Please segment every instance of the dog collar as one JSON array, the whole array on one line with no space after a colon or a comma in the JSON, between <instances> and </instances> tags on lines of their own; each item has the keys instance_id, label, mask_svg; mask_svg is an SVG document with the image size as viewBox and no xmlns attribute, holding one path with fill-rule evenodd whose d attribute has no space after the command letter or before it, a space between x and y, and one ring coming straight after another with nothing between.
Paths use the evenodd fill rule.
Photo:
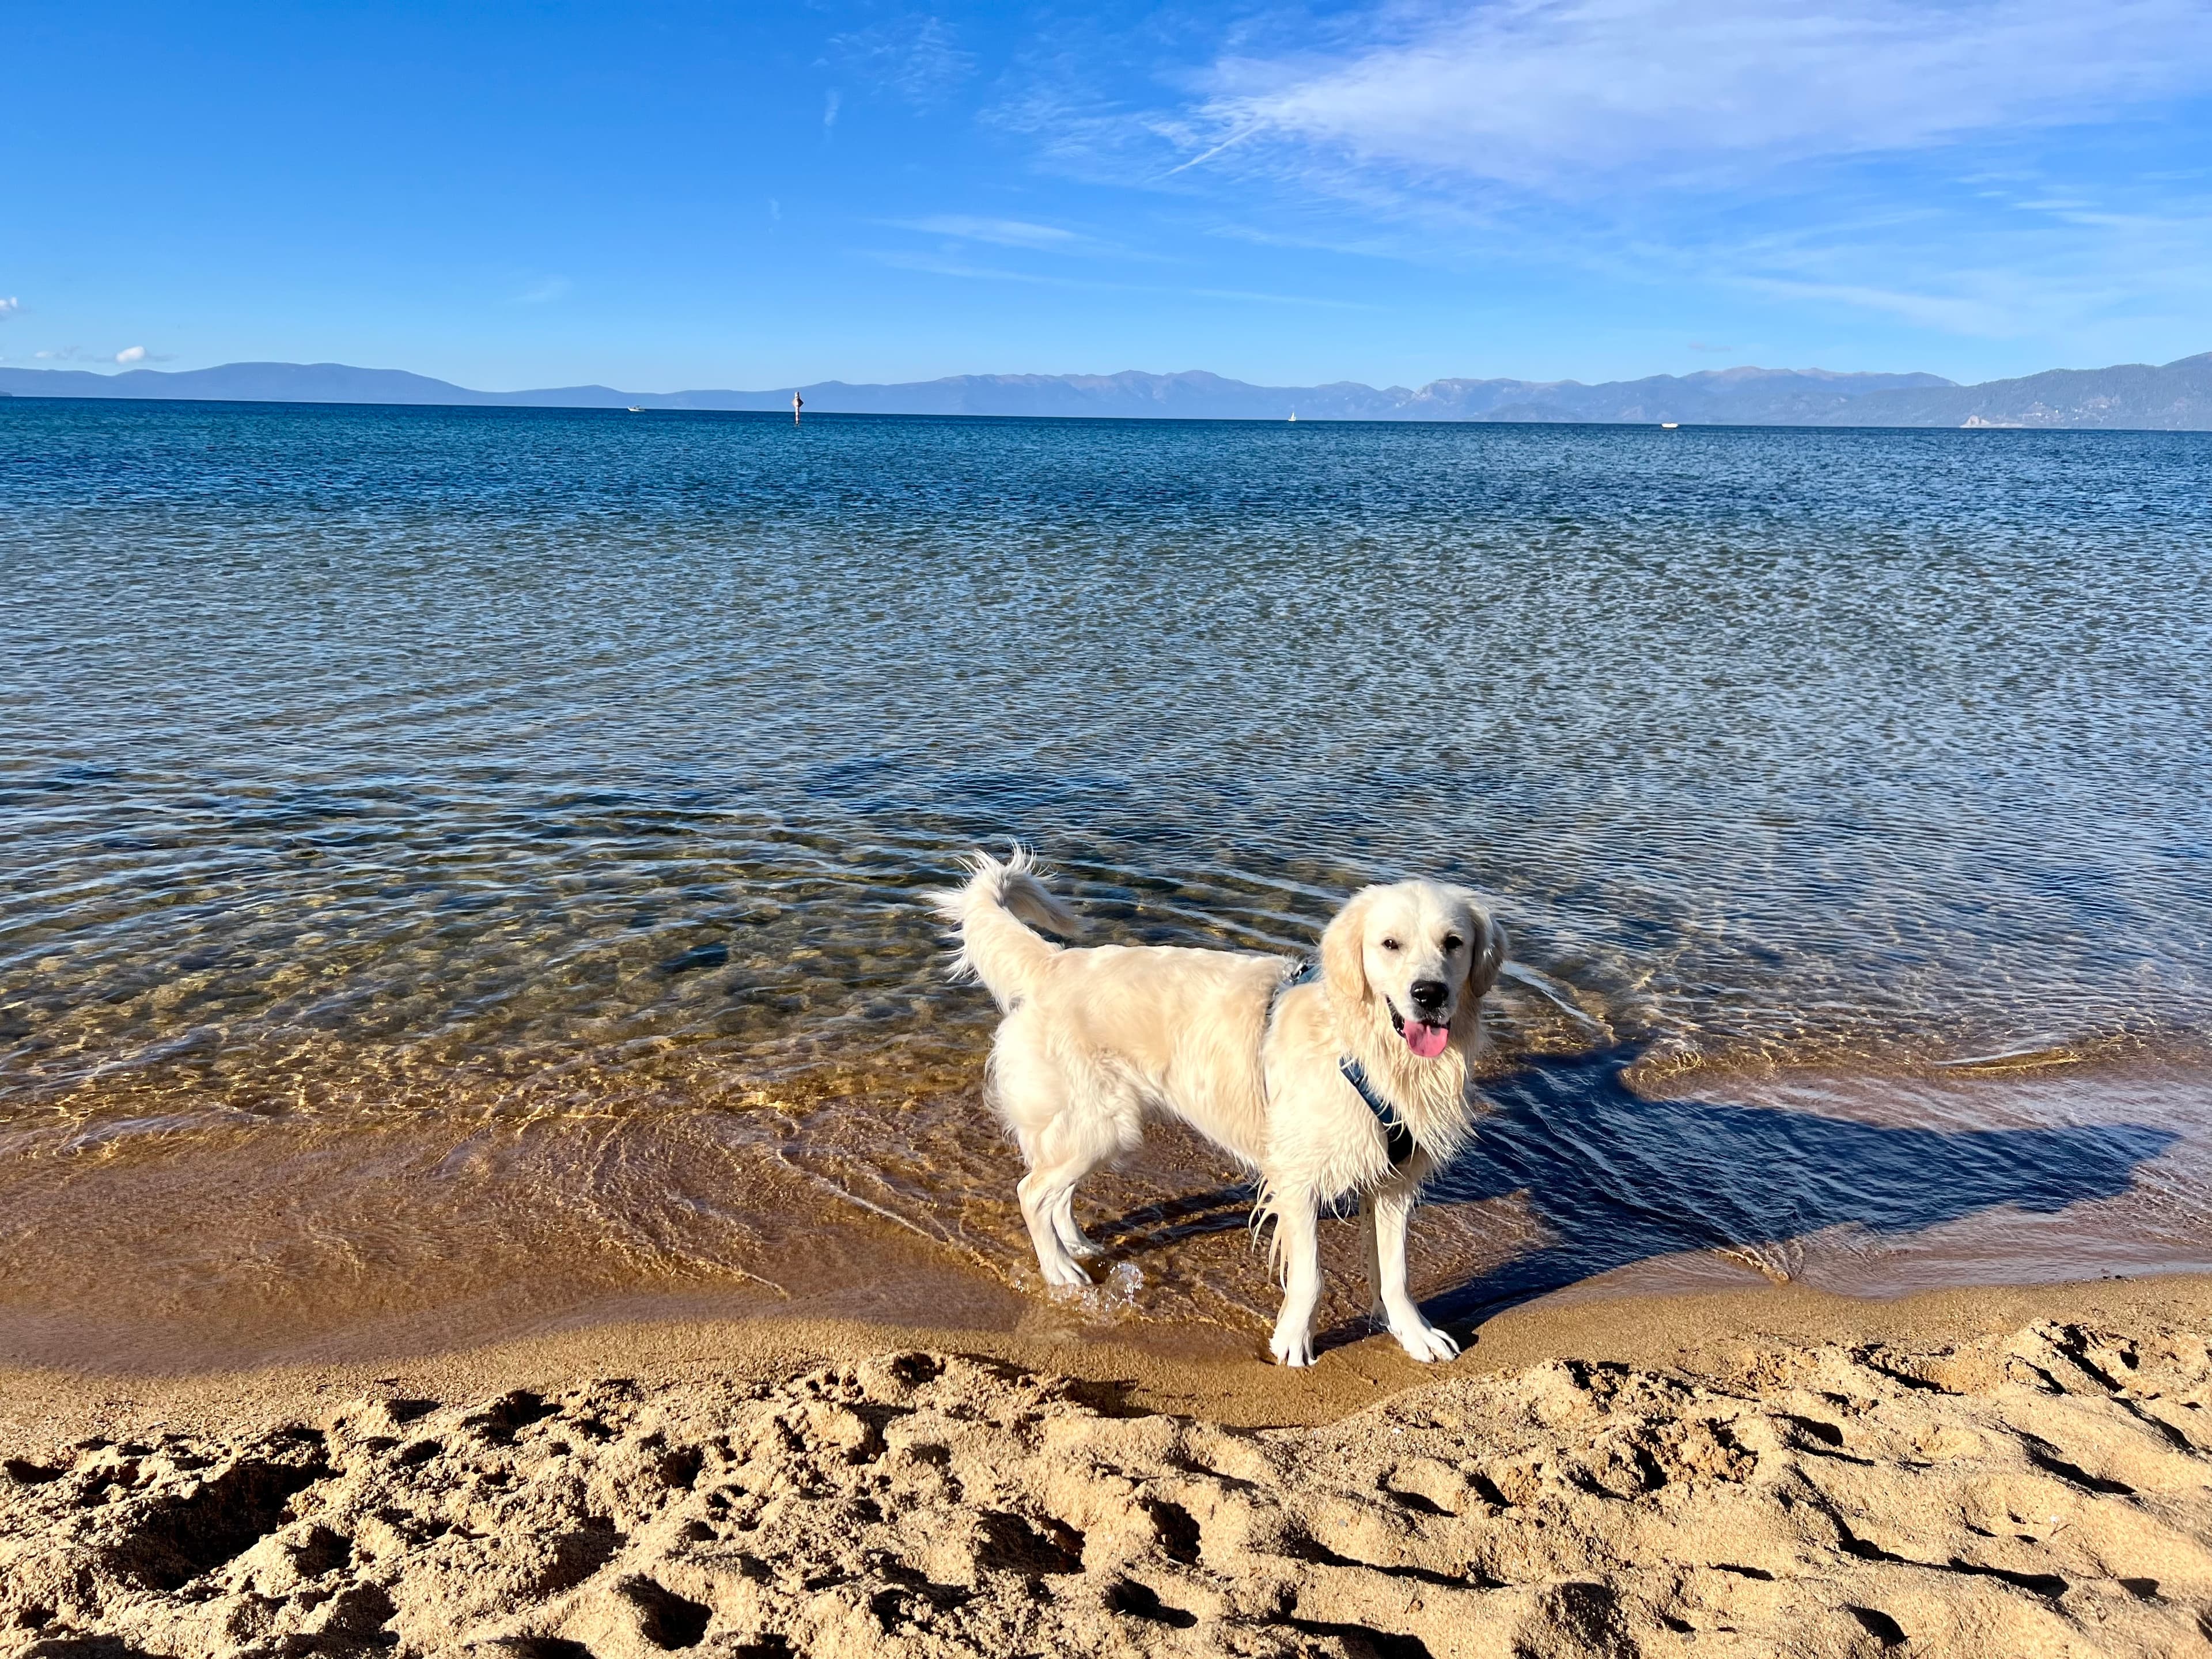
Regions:
<instances>
[{"instance_id":1,"label":"dog collar","mask_svg":"<svg viewBox=\"0 0 2212 1659\"><path fill-rule=\"evenodd\" d=\"M1358 1059L1340 1056L1340 1072L1370 1110L1384 1133L1389 1162L1394 1170L1404 1166L1416 1148L1415 1139L1386 1100L1376 1091ZM1270 1005L1271 1020L1274 1005L1287 990L1315 981L1319 975L1319 963L1310 958L1278 984Z\"/></svg>"}]
</instances>

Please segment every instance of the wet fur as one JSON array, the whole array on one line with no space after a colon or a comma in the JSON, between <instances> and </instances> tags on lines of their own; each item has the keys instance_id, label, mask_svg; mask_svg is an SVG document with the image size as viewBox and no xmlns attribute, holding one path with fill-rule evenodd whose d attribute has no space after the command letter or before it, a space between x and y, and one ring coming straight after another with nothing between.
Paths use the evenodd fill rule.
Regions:
<instances>
[{"instance_id":1,"label":"wet fur","mask_svg":"<svg viewBox=\"0 0 2212 1659\"><path fill-rule=\"evenodd\" d=\"M1051 1285L1088 1284L1077 1258L1098 1254L1073 1219L1073 1193L1085 1174L1138 1146L1147 1113L1172 1113L1237 1158L1257 1176L1285 1298L1270 1347L1287 1364L1311 1363L1311 1322L1321 1295L1316 1233L1319 1213L1358 1196L1376 1310L1414 1358L1450 1358L1457 1346L1420 1318L1406 1290L1406 1222L1423 1181L1465 1143L1478 1109L1469 1079L1484 1041L1480 1006L1505 958L1505 934L1468 890L1425 881L1370 887L1352 896L1322 934L1320 981L1276 992L1297 964L1288 957L1174 947L1065 947L1041 936L1036 926L1072 934L1080 922L1045 885L1030 855L1018 849L1004 863L980 852L969 860L969 879L933 900L960 939L953 971L981 981L1004 1013L989 1060L988 1094L1018 1140L1028 1170L1017 1188L1042 1274ZM1449 973L1448 1042L1439 1056L1419 1059L1393 1024L1391 1003L1407 1013L1412 980ZM1414 1136L1417 1151L1401 1169L1390 1168L1383 1130L1338 1068L1341 1057L1353 1057ZM1447 959L1440 941L1455 935L1464 948Z\"/></svg>"}]
</instances>

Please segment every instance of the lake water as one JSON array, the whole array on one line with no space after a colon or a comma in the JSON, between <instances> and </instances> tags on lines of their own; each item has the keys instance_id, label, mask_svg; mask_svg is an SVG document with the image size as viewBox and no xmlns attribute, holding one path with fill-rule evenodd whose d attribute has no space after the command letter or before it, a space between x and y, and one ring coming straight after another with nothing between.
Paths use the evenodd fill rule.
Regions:
<instances>
[{"instance_id":1,"label":"lake water","mask_svg":"<svg viewBox=\"0 0 2212 1659\"><path fill-rule=\"evenodd\" d=\"M921 895L976 843L1033 843L1107 939L1304 951L1348 889L1407 872L1466 880L1494 897L1516 955L1497 1001L1496 1114L1415 1225L1416 1286L1462 1320L1533 1295L1793 1278L1863 1292L2212 1266L2212 435L1008 421L48 402L15 398L0 418L0 1356L149 1364L419 1345L642 1308L760 1309L1205 1331L1249 1346L1273 1298L1227 1164L1174 1132L1080 1202L1117 1272L1070 1304L1035 1297L1010 1147L979 1101L988 1002L950 986Z\"/></svg>"}]
</instances>

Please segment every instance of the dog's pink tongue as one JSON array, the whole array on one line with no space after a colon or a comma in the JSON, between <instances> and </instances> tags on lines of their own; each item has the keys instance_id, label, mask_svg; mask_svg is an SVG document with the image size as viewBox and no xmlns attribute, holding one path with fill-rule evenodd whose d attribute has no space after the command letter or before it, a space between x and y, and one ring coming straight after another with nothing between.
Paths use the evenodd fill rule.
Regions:
<instances>
[{"instance_id":1,"label":"dog's pink tongue","mask_svg":"<svg viewBox=\"0 0 2212 1659\"><path fill-rule=\"evenodd\" d=\"M1408 1044L1416 1055L1425 1059L1437 1057L1443 1052L1449 1039L1448 1027L1421 1022L1409 1022L1406 1024L1404 1035Z\"/></svg>"}]
</instances>

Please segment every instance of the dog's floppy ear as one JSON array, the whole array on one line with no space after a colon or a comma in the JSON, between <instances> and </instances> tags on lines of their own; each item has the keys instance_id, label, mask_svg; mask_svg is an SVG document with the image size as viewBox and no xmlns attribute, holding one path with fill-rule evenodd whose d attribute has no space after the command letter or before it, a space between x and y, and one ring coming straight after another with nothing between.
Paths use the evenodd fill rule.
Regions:
<instances>
[{"instance_id":1,"label":"dog's floppy ear","mask_svg":"<svg viewBox=\"0 0 2212 1659\"><path fill-rule=\"evenodd\" d=\"M1355 893L1324 930L1320 950L1320 963L1324 984L1331 1000L1349 1006L1358 1006L1368 999L1368 985L1364 966L1364 918L1372 889Z\"/></svg>"},{"instance_id":2,"label":"dog's floppy ear","mask_svg":"<svg viewBox=\"0 0 2212 1659\"><path fill-rule=\"evenodd\" d=\"M1478 1000L1492 988L1508 956L1510 943L1505 929L1488 911L1477 895L1467 889L1455 889L1455 894L1467 907L1479 937L1471 952L1468 981L1468 995L1470 1001Z\"/></svg>"},{"instance_id":3,"label":"dog's floppy ear","mask_svg":"<svg viewBox=\"0 0 2212 1659\"><path fill-rule=\"evenodd\" d=\"M1509 956L1510 939L1501 922L1484 911L1485 941L1479 960L1471 967L1469 979L1470 994L1476 997L1487 994L1494 986Z\"/></svg>"}]
</instances>

